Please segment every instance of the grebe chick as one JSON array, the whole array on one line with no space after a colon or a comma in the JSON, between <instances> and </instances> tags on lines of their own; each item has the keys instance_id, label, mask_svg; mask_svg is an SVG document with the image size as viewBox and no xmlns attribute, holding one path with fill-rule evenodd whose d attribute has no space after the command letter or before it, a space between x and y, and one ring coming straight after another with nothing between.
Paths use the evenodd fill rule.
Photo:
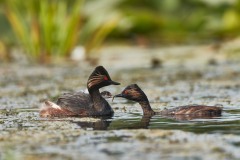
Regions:
<instances>
[{"instance_id":1,"label":"grebe chick","mask_svg":"<svg viewBox=\"0 0 240 160\"><path fill-rule=\"evenodd\" d=\"M108 91L103 91L100 93L102 97L106 99L111 98L114 96Z\"/></svg>"},{"instance_id":2,"label":"grebe chick","mask_svg":"<svg viewBox=\"0 0 240 160\"><path fill-rule=\"evenodd\" d=\"M159 112L157 112L153 111L151 107L148 99L144 92L143 92L137 84L133 84L128 86L121 92L123 93L119 94L118 94L113 97L120 97L137 102L141 105L143 112L144 115L153 115L157 114L162 115L167 115L171 116L176 115L193 115L199 117L197 118L205 117L216 116L220 116L222 111L222 108L214 106L196 105L191 105L176 107L172 109L165 109Z\"/></svg>"},{"instance_id":3,"label":"grebe chick","mask_svg":"<svg viewBox=\"0 0 240 160\"><path fill-rule=\"evenodd\" d=\"M120 83L112 81L108 73L103 66L97 66L90 76L87 83L87 88L89 92L89 94L88 94L81 92L69 93L65 93L59 97L56 103L54 103L50 101L46 101L43 105L40 110L40 116L43 117L50 117L73 116L112 116L114 112L109 104L102 96L99 91L100 88L110 85L119 85Z\"/></svg>"}]
</instances>

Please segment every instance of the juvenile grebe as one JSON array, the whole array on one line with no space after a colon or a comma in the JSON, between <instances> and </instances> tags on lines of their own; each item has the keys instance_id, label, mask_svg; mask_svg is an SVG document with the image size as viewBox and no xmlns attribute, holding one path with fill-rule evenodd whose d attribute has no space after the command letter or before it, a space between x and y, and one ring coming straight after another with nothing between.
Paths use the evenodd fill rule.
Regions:
<instances>
[{"instance_id":1,"label":"juvenile grebe","mask_svg":"<svg viewBox=\"0 0 240 160\"><path fill-rule=\"evenodd\" d=\"M57 116L55 117L66 116L110 116L114 113L111 107L108 103L102 96L99 91L99 89L105 86L112 85L119 85L120 83L112 81L108 73L103 66L97 66L90 76L87 83L87 88L89 92L89 94L88 94L81 92L69 93L65 93L59 97L56 103L51 102L49 101L45 101L40 111L40 116L43 117L52 117Z\"/></svg>"},{"instance_id":2,"label":"juvenile grebe","mask_svg":"<svg viewBox=\"0 0 240 160\"><path fill-rule=\"evenodd\" d=\"M148 99L144 92L141 90L137 84L131 84L124 89L121 94L118 94L113 97L120 97L137 102L141 105L143 112L144 115L154 115L156 114L173 116L174 115L189 115L196 116L200 118L201 117L220 116L222 111L222 108L214 106L196 105L192 105L182 106L171 109L165 109L159 112L157 112L153 111L151 107Z\"/></svg>"},{"instance_id":3,"label":"juvenile grebe","mask_svg":"<svg viewBox=\"0 0 240 160\"><path fill-rule=\"evenodd\" d=\"M107 99L108 98L112 98L114 96L108 91L103 91L100 93L103 98Z\"/></svg>"}]
</instances>

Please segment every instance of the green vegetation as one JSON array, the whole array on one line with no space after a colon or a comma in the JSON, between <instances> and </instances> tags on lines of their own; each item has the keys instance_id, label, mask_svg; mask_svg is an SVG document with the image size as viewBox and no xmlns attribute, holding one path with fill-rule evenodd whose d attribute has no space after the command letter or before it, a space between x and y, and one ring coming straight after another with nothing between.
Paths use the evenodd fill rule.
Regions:
<instances>
[{"instance_id":1,"label":"green vegetation","mask_svg":"<svg viewBox=\"0 0 240 160\"><path fill-rule=\"evenodd\" d=\"M75 1L72 5L74 6L69 10L66 2L62 1L57 2L55 1L45 1L47 0L39 1L31 0L26 3L16 0L6 0L5 3L5 14L10 23L13 30L17 38L20 45L22 45L24 50L30 58L38 59L42 62L47 62L51 55L58 56L68 55L70 51L75 45L78 37L80 25L80 18L79 9L81 5L79 1Z\"/></svg>"},{"instance_id":2,"label":"green vegetation","mask_svg":"<svg viewBox=\"0 0 240 160\"><path fill-rule=\"evenodd\" d=\"M95 23L96 18L90 16L96 16L94 15L90 15L86 18L82 8L84 3L82 0L75 0L71 1L61 0L52 0L54 1L43 0L39 1L35 0L30 0L26 3L18 0L5 0L1 2L3 12L11 27L11 29L15 37L11 37L17 41L13 40L14 45L18 44L23 51L30 58L34 61L38 61L42 63L50 62L52 58L57 59L60 57L68 57L76 45L81 41L81 45L85 45L88 54L94 48L100 45L106 36L115 26L117 21L108 17Z\"/></svg>"},{"instance_id":3,"label":"green vegetation","mask_svg":"<svg viewBox=\"0 0 240 160\"><path fill-rule=\"evenodd\" d=\"M220 40L228 38L234 38L240 34L240 24L239 20L240 16L240 0L231 1L225 0L217 1L198 0L149 0L142 0L140 4L138 0L130 0L132 1L123 0L120 6L120 9L124 15L126 25L119 26L110 36L117 38L124 38L128 37L136 39L140 38L144 38L158 44L160 42L166 43L191 42L205 42L211 40Z\"/></svg>"},{"instance_id":4,"label":"green vegetation","mask_svg":"<svg viewBox=\"0 0 240 160\"><path fill-rule=\"evenodd\" d=\"M56 59L64 57L69 57L73 49L78 45L84 46L87 54L92 53L101 46L105 39L109 42L119 42L119 41L149 44L170 43L175 43L221 41L225 39L234 38L240 35L240 0L223 0L219 1L195 0L144 0L140 1L136 0L89 0L85 1L81 0L73 0L69 1L65 0L43 0L39 1L35 0L28 0L26 3L18 0L0 0L0 17L0 59L10 59L9 53L11 49L16 47L34 61L43 62L50 62L52 58Z\"/></svg>"}]
</instances>

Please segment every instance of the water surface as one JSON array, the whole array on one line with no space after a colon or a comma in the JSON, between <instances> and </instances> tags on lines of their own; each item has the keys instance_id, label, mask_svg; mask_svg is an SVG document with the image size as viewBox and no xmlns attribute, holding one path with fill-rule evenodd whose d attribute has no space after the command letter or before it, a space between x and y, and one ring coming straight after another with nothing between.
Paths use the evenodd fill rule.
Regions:
<instances>
[{"instance_id":1,"label":"water surface","mask_svg":"<svg viewBox=\"0 0 240 160\"><path fill-rule=\"evenodd\" d=\"M172 117L157 115L151 117L147 117L143 116L141 112L131 113L115 113L114 117L107 119L100 120L100 121L94 123L100 123L104 124L102 128L98 126L98 127L94 128L90 123L88 127L85 123L81 125L81 121L77 124L83 128L89 128L100 130L98 129L109 130L132 129L152 129L177 130L188 131L196 133L207 133L230 134L235 134L240 135L240 109L236 110L227 110L223 110L222 116L209 118L202 118L192 119L192 117L184 116Z\"/></svg>"}]
</instances>

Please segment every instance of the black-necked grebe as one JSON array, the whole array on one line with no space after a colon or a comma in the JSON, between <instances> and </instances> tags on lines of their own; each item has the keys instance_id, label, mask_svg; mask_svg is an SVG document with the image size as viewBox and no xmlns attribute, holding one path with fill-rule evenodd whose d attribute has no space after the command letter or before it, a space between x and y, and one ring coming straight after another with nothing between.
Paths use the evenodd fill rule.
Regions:
<instances>
[{"instance_id":1,"label":"black-necked grebe","mask_svg":"<svg viewBox=\"0 0 240 160\"><path fill-rule=\"evenodd\" d=\"M141 90L137 84L133 84L128 86L121 92L123 93L113 96L116 97L120 97L137 102L141 105L143 112L144 115L153 115L157 114L162 115L167 115L171 116L176 115L193 115L200 118L201 117L207 117L216 116L220 116L222 111L222 108L215 106L196 105L192 105L182 106L171 109L165 109L159 112L157 112L153 111L151 107L148 99L144 92Z\"/></svg>"},{"instance_id":2,"label":"black-necked grebe","mask_svg":"<svg viewBox=\"0 0 240 160\"><path fill-rule=\"evenodd\" d=\"M81 92L69 93L65 93L59 97L56 103L50 102L51 101L46 101L43 105L40 111L40 116L43 117L52 117L57 116L55 117L66 116L112 116L114 112L113 111L111 107L108 103L102 96L99 91L99 89L105 86L112 85L119 85L120 83L112 81L108 73L103 66L97 66L90 76L87 83L87 88L89 92L89 94L88 94Z\"/></svg>"}]
</instances>

